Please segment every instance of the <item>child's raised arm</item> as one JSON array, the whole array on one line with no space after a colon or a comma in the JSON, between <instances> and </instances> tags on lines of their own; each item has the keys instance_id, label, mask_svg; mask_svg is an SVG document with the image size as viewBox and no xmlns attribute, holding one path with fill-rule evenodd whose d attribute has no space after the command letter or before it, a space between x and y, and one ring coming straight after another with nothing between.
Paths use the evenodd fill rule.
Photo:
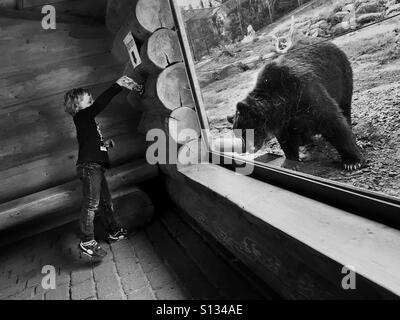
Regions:
<instances>
[{"instance_id":1,"label":"child's raised arm","mask_svg":"<svg viewBox=\"0 0 400 320\"><path fill-rule=\"evenodd\" d=\"M92 106L91 106L85 110L84 109L85 113L93 117L97 116L101 111L103 111L113 98L115 96L122 91L122 87L117 81L109 88L102 93L95 101Z\"/></svg>"}]
</instances>

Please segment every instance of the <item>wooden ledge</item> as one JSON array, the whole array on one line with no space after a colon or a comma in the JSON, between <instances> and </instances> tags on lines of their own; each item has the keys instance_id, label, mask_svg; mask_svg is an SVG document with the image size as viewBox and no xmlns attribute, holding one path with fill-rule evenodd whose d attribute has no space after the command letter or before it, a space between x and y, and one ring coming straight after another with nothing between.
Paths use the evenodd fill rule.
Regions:
<instances>
[{"instance_id":1,"label":"wooden ledge","mask_svg":"<svg viewBox=\"0 0 400 320\"><path fill-rule=\"evenodd\" d=\"M209 164L200 164L184 168L180 171L184 178L183 182L169 180L168 184L171 198L209 232L238 256L286 298L398 298L400 294L400 231L388 227L300 195L249 177L240 175L222 167ZM354 266L356 273L356 290L344 290L341 284L343 279L348 273L342 273L342 266Z\"/></svg>"}]
</instances>

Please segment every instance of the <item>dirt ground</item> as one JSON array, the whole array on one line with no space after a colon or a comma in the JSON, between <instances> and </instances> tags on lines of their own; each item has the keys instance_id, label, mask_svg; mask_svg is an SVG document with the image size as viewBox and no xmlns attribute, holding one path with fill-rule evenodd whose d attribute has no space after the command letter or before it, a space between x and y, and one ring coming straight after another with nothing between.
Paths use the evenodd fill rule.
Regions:
<instances>
[{"instance_id":1,"label":"dirt ground","mask_svg":"<svg viewBox=\"0 0 400 320\"><path fill-rule=\"evenodd\" d=\"M354 90L352 108L353 130L360 148L367 161L367 167L354 172L345 172L341 166L340 158L335 150L322 138L315 139L314 144L300 148L301 160L296 169L299 171L372 191L381 192L389 196L400 197L400 25L400 16L381 23L338 38L334 41L348 56L353 68L354 76ZM234 113L237 102L244 98L254 85L257 74L264 63L261 57L270 51L271 47L269 33L285 27L290 19L285 19L257 33L257 41L233 45L226 52L216 51L195 65L200 82L212 133L216 135L230 134L231 126L225 117ZM274 138L252 157L256 158L267 154L284 155L277 142ZM298 19L304 19L325 8L318 7L299 14ZM275 161L269 163L279 165L283 161ZM238 64L238 61L249 62L244 64ZM245 65L251 65L250 69Z\"/></svg>"}]
</instances>

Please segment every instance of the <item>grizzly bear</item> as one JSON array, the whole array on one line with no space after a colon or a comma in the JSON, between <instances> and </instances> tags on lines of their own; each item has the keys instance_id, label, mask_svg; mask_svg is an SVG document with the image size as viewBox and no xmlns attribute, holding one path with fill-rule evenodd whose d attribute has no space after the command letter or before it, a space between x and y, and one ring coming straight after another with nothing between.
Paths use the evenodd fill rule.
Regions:
<instances>
[{"instance_id":1,"label":"grizzly bear","mask_svg":"<svg viewBox=\"0 0 400 320\"><path fill-rule=\"evenodd\" d=\"M281 55L267 63L259 73L254 89L250 92L244 100L237 103L235 115L227 118L233 125L233 129L254 129L254 150L260 149L264 143L275 136L285 154L286 159L299 161L299 146L309 141L313 135L320 134L338 151L346 170L358 170L363 164L363 159L358 149L351 127L351 106L353 87L353 77L351 65L344 52L331 42L321 42L299 48L294 47L285 54Z\"/></svg>"}]
</instances>

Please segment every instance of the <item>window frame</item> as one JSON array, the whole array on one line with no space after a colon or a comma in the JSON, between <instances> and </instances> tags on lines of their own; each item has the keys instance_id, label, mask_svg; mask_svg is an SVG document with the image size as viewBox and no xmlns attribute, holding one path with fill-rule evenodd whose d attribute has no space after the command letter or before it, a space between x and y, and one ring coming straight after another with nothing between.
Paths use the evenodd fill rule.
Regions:
<instances>
[{"instance_id":1,"label":"window frame","mask_svg":"<svg viewBox=\"0 0 400 320\"><path fill-rule=\"evenodd\" d=\"M200 126L202 130L202 136L207 152L208 159L210 163L214 163L213 160L217 159L219 165L234 171L244 165L253 165L254 169L249 176L255 179L263 181L303 195L346 211L400 230L400 198L393 197L380 193L362 189L342 183L282 168L272 166L258 161L250 162L231 154L227 154L213 150L210 147L212 138L200 87L196 73L194 63L187 36L186 30L177 0L169 0L188 77Z\"/></svg>"}]
</instances>

